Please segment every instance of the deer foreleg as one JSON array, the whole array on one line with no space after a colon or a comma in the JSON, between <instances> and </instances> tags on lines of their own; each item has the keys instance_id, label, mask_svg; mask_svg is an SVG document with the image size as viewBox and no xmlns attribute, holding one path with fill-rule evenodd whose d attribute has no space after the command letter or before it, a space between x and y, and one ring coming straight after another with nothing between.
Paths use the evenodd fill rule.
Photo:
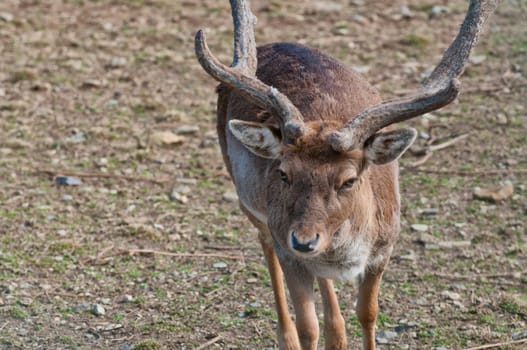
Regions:
<instances>
[{"instance_id":1,"label":"deer foreleg","mask_svg":"<svg viewBox=\"0 0 527 350\"><path fill-rule=\"evenodd\" d=\"M325 349L330 350L343 350L347 349L347 343L345 329L345 323L340 311L338 300L334 288L333 281L329 279L318 278L317 279L321 294L324 308L324 325L325 345Z\"/></svg>"},{"instance_id":2,"label":"deer foreleg","mask_svg":"<svg viewBox=\"0 0 527 350\"><path fill-rule=\"evenodd\" d=\"M315 310L313 287L314 279L313 275L295 262L287 261L281 261L284 274L295 312L296 318L296 327L302 350L316 350L319 334L318 320Z\"/></svg>"},{"instance_id":3,"label":"deer foreleg","mask_svg":"<svg viewBox=\"0 0 527 350\"><path fill-rule=\"evenodd\" d=\"M362 337L363 341L363 350L375 350L375 328L378 311L378 295L382 274L382 272L366 272L365 275L360 284L356 311L360 323L362 327L363 335Z\"/></svg>"},{"instance_id":4,"label":"deer foreleg","mask_svg":"<svg viewBox=\"0 0 527 350\"><path fill-rule=\"evenodd\" d=\"M274 250L269 233L261 232L259 236L261 245L262 246L267 263L275 299L279 327L278 331L279 349L296 350L300 349L299 340L295 326L291 319L288 309L285 289L282 274L282 270Z\"/></svg>"}]
</instances>

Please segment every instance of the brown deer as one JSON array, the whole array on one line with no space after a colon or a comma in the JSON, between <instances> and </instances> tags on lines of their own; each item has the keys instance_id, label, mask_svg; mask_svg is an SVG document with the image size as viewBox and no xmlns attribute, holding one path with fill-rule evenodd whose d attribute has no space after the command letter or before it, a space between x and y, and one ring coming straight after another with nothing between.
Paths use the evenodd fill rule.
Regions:
<instances>
[{"instance_id":1,"label":"brown deer","mask_svg":"<svg viewBox=\"0 0 527 350\"><path fill-rule=\"evenodd\" d=\"M218 88L217 129L224 161L237 189L241 208L259 231L259 238L269 268L278 317L278 341L281 349L316 349L319 333L317 315L315 311L313 284L317 280L323 302L326 349L347 349L345 326L332 281L359 279L358 299L356 311L363 331L363 349L375 349L375 325L378 312L378 292L381 279L400 229L400 209L397 160L414 141L417 132L412 128L392 129L391 125L443 107L453 101L460 91L459 77L477 40L482 24L497 5L497 1L471 0L467 14L458 34L437 66L418 91L403 98L382 102L378 92L358 74L341 63L317 50L293 43L274 43L256 48L253 28L256 19L246 1L231 0L234 29L234 52L232 65L228 67L219 62L208 49L204 32L198 31L194 42L197 58L206 72L221 83ZM282 274L288 287L296 316L296 328L289 314Z\"/></svg>"}]
</instances>

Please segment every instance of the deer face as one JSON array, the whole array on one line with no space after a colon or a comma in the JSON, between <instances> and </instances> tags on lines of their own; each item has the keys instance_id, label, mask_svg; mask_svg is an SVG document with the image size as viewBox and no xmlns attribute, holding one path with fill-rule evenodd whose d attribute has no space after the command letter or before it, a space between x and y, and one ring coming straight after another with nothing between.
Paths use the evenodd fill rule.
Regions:
<instances>
[{"instance_id":1,"label":"deer face","mask_svg":"<svg viewBox=\"0 0 527 350\"><path fill-rule=\"evenodd\" d=\"M411 144L417 133L412 129L401 129L389 132L375 134L362 148L346 152L336 152L327 140L338 126L315 122L307 123L306 131L294 144L284 145L278 132L262 124L232 120L229 125L234 136L252 152L261 157L275 159L267 178L267 192L268 224L275 238L282 247L286 247L297 256L312 257L335 247L337 241L345 244L339 234L342 227L352 225L358 228L366 227L373 214L373 194L367 178L362 175L370 165L378 165L390 162L398 158Z\"/></svg>"}]
</instances>

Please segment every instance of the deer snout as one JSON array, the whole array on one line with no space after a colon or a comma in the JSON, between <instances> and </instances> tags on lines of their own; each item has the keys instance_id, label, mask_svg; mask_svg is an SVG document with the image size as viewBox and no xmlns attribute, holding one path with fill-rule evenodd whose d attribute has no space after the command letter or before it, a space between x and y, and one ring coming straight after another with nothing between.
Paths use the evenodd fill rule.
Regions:
<instances>
[{"instance_id":1,"label":"deer snout","mask_svg":"<svg viewBox=\"0 0 527 350\"><path fill-rule=\"evenodd\" d=\"M318 248L320 240L320 234L316 233L310 236L302 235L304 236L299 237L295 231L291 231L290 236L290 247L294 250L303 253L310 253L314 252Z\"/></svg>"}]
</instances>

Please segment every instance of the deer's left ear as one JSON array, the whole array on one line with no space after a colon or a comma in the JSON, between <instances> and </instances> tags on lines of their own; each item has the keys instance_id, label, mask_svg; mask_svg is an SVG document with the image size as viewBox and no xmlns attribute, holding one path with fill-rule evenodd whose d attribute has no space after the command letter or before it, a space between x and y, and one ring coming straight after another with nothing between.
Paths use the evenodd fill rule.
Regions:
<instances>
[{"instance_id":1,"label":"deer's left ear","mask_svg":"<svg viewBox=\"0 0 527 350\"><path fill-rule=\"evenodd\" d=\"M269 126L259 123L243 121L234 119L234 120L229 121L229 128L232 134L251 152L263 158L275 159L279 157L282 146L280 138L278 136Z\"/></svg>"},{"instance_id":2,"label":"deer's left ear","mask_svg":"<svg viewBox=\"0 0 527 350\"><path fill-rule=\"evenodd\" d=\"M392 131L377 133L372 136L366 143L364 149L366 159L370 162L377 165L386 164L399 158L411 145L414 141L417 135L417 131L412 128L403 128Z\"/></svg>"}]
</instances>

